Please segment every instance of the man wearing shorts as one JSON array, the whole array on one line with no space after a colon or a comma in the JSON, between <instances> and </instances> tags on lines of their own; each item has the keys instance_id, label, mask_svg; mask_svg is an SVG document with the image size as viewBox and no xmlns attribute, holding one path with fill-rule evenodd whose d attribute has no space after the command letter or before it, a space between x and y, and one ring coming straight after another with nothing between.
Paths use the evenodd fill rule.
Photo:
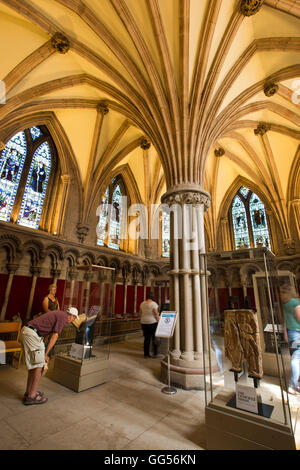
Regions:
<instances>
[{"instance_id":1,"label":"man wearing shorts","mask_svg":"<svg viewBox=\"0 0 300 470\"><path fill-rule=\"evenodd\" d=\"M74 307L70 307L65 311L50 311L28 322L28 324L22 328L20 337L26 365L28 372L27 386L23 401L24 405L45 404L48 400L43 393L38 391L38 386L44 365L49 362L49 354L56 342L66 323L70 323L78 317L78 310ZM46 349L43 339L50 334L52 335Z\"/></svg>"}]
</instances>

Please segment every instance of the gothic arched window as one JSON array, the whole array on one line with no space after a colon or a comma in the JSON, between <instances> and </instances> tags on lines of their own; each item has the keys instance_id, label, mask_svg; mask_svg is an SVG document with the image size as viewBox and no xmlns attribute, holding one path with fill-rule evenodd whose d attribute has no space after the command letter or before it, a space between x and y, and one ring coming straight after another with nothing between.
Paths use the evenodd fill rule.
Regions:
<instances>
[{"instance_id":1,"label":"gothic arched window","mask_svg":"<svg viewBox=\"0 0 300 470\"><path fill-rule=\"evenodd\" d=\"M16 134L7 142L0 156L0 220L8 222L14 219L20 225L38 229L44 205L47 188L50 175L53 165L52 150L54 147L51 138L47 130L44 125L42 131L40 127L34 126Z\"/></svg>"},{"instance_id":2,"label":"gothic arched window","mask_svg":"<svg viewBox=\"0 0 300 470\"><path fill-rule=\"evenodd\" d=\"M122 224L124 197L126 197L125 190L121 177L115 177L107 188L102 197L101 204L96 214L99 216L99 220L97 228L97 245L102 246L107 246L110 248L119 250L120 248Z\"/></svg>"},{"instance_id":3,"label":"gothic arched window","mask_svg":"<svg viewBox=\"0 0 300 470\"><path fill-rule=\"evenodd\" d=\"M233 226L235 249L265 246L264 247L270 248L270 237L267 222L265 208L263 203L258 196L247 188L242 186L234 197L231 207L231 214Z\"/></svg>"}]
</instances>

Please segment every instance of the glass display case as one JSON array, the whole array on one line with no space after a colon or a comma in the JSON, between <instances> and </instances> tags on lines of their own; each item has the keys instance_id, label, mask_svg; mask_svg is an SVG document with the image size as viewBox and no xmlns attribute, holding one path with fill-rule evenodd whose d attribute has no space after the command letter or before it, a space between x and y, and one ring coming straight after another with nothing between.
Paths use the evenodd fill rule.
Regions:
<instances>
[{"instance_id":1,"label":"glass display case","mask_svg":"<svg viewBox=\"0 0 300 470\"><path fill-rule=\"evenodd\" d=\"M297 296L295 278L292 273L276 270L276 258L270 251L264 248L251 255L251 261L235 261L229 256L221 257L215 254L202 255L206 268L205 282L208 302L203 322L204 335L209 338L207 351L204 355L207 439L208 449L296 449L295 436L300 395L290 388L292 350L285 339L285 325L282 305L284 301L282 292L286 289L292 289ZM221 289L227 289L227 297ZM240 274L239 280L233 273ZM238 286L242 279L243 285Z\"/></svg>"},{"instance_id":2,"label":"glass display case","mask_svg":"<svg viewBox=\"0 0 300 470\"><path fill-rule=\"evenodd\" d=\"M65 310L69 307L76 307L79 315L73 322L65 327L65 340L68 344L67 351L56 355L52 376L52 379L76 391L81 391L100 384L106 381L108 363L110 351L112 308L112 288L111 277L114 269L96 265L89 266L79 266L71 272L70 279L65 281L64 293L62 303L62 309Z\"/></svg>"}]
</instances>

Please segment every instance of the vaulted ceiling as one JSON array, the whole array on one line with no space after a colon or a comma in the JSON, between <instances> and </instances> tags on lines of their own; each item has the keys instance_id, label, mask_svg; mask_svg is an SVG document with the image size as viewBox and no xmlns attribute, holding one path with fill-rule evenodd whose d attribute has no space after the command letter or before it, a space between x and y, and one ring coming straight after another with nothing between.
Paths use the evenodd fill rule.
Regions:
<instances>
[{"instance_id":1,"label":"vaulted ceiling","mask_svg":"<svg viewBox=\"0 0 300 470\"><path fill-rule=\"evenodd\" d=\"M35 115L41 123L44 116L55 118L69 143L77 168L78 180L87 195L86 187L97 188L103 179L125 166L131 170L142 200L158 200L168 186L184 183L199 183L212 194L212 206L207 222L213 232L226 196L241 183L249 185L267 199L284 226L289 202L296 197L300 198L300 190L293 187L291 175L299 167L300 81L299 49L300 43L300 0L248 0L253 7L262 2L252 16L243 16L240 0L0 0L1 77L6 86L6 100L0 106L0 139L8 125L21 117Z\"/></svg>"}]
</instances>

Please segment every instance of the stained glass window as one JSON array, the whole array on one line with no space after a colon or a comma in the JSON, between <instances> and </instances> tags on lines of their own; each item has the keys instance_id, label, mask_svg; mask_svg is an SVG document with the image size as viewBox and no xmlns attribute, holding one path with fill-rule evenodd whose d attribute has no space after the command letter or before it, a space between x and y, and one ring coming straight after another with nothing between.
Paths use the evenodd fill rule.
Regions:
<instances>
[{"instance_id":1,"label":"stained glass window","mask_svg":"<svg viewBox=\"0 0 300 470\"><path fill-rule=\"evenodd\" d=\"M25 133L23 132L18 132L13 138L8 141L4 150L2 151L0 159L0 220L9 221L14 204L26 156L27 148Z\"/></svg>"},{"instance_id":2,"label":"stained glass window","mask_svg":"<svg viewBox=\"0 0 300 470\"><path fill-rule=\"evenodd\" d=\"M47 185L51 169L51 151L48 142L43 142L34 153L28 175L18 220L17 223L24 226L38 229L43 206Z\"/></svg>"},{"instance_id":3,"label":"stained glass window","mask_svg":"<svg viewBox=\"0 0 300 470\"><path fill-rule=\"evenodd\" d=\"M42 132L40 128L35 126L34 126L30 128L30 132L32 137L33 142L35 140L42 135Z\"/></svg>"},{"instance_id":4,"label":"stained glass window","mask_svg":"<svg viewBox=\"0 0 300 470\"><path fill-rule=\"evenodd\" d=\"M250 215L253 233L254 245L256 247L260 246L264 246L268 248L270 245L269 238L269 234L266 217L265 209L264 205L257 195L253 193L251 196L249 204Z\"/></svg>"},{"instance_id":5,"label":"stained glass window","mask_svg":"<svg viewBox=\"0 0 300 470\"><path fill-rule=\"evenodd\" d=\"M119 250L121 238L122 216L123 213L122 208L123 195L120 183L120 177L116 176L112 180L111 184L107 188L102 198L99 208L99 213L97 210L97 215L99 215L99 220L97 228L97 245L102 246L108 245L108 247Z\"/></svg>"},{"instance_id":6,"label":"stained glass window","mask_svg":"<svg viewBox=\"0 0 300 470\"><path fill-rule=\"evenodd\" d=\"M97 244L104 247L105 243L106 233L108 221L108 214L109 192L109 188L108 186L104 195L103 195L100 207L99 217L99 221L97 229Z\"/></svg>"},{"instance_id":7,"label":"stained glass window","mask_svg":"<svg viewBox=\"0 0 300 470\"><path fill-rule=\"evenodd\" d=\"M258 196L249 189L243 186L242 186L234 198L231 207L235 246L236 249L243 248L257 247L264 246L270 249L270 239L266 216L265 208L263 203Z\"/></svg>"},{"instance_id":8,"label":"stained glass window","mask_svg":"<svg viewBox=\"0 0 300 470\"><path fill-rule=\"evenodd\" d=\"M120 245L121 222L122 218L122 194L121 189L119 184L117 184L113 192L112 197L111 211L110 218L109 237L109 241L108 245L110 248L119 249Z\"/></svg>"},{"instance_id":9,"label":"stained glass window","mask_svg":"<svg viewBox=\"0 0 300 470\"><path fill-rule=\"evenodd\" d=\"M250 242L248 226L247 221L246 209L244 204L240 197L236 195L233 201L232 208L232 216L234 231L235 245L236 249L243 247L248 248L250 247Z\"/></svg>"},{"instance_id":10,"label":"stained glass window","mask_svg":"<svg viewBox=\"0 0 300 470\"><path fill-rule=\"evenodd\" d=\"M163 211L162 218L162 257L170 257L170 214L169 212Z\"/></svg>"}]
</instances>

